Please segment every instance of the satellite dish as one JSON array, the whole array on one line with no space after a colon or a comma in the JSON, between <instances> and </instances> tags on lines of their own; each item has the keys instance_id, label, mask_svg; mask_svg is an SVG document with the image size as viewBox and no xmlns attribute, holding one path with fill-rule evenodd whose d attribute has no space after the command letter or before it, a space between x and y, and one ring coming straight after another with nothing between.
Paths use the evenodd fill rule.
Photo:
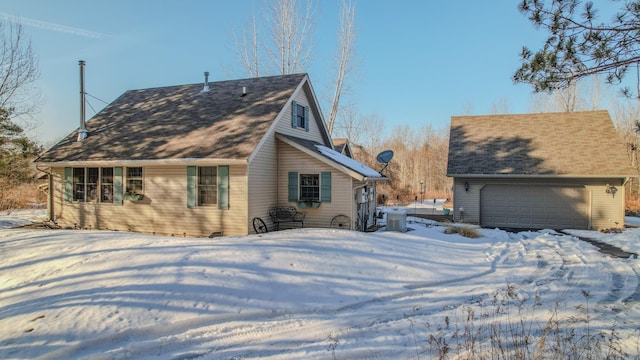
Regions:
<instances>
[{"instance_id":1,"label":"satellite dish","mask_svg":"<svg viewBox=\"0 0 640 360\"><path fill-rule=\"evenodd\" d=\"M394 152L391 150L385 150L378 154L376 158L379 163L386 164L389 162L390 162L394 155Z\"/></svg>"},{"instance_id":2,"label":"satellite dish","mask_svg":"<svg viewBox=\"0 0 640 360\"><path fill-rule=\"evenodd\" d=\"M394 156L394 152L391 150L385 150L380 153L376 156L376 160L380 163L384 164L384 166L379 172L380 174L387 168L388 164Z\"/></svg>"}]
</instances>

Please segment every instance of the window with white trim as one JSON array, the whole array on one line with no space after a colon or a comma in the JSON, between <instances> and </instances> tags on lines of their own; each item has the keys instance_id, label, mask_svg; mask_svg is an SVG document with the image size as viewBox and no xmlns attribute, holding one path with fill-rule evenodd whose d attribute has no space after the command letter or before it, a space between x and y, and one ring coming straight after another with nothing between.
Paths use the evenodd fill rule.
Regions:
<instances>
[{"instance_id":1,"label":"window with white trim","mask_svg":"<svg viewBox=\"0 0 640 360\"><path fill-rule=\"evenodd\" d=\"M99 168L92 167L88 168L72 168L73 201L82 202L94 202L113 203L113 168Z\"/></svg>"},{"instance_id":2,"label":"window with white trim","mask_svg":"<svg viewBox=\"0 0 640 360\"><path fill-rule=\"evenodd\" d=\"M113 182L114 168L101 168L100 194L101 199L99 200L102 202L114 202L114 180Z\"/></svg>"},{"instance_id":3,"label":"window with white trim","mask_svg":"<svg viewBox=\"0 0 640 360\"><path fill-rule=\"evenodd\" d=\"M86 168L86 202L96 202L98 199L99 170L100 168Z\"/></svg>"},{"instance_id":4,"label":"window with white trim","mask_svg":"<svg viewBox=\"0 0 640 360\"><path fill-rule=\"evenodd\" d=\"M85 200L86 189L85 188L85 168L73 168L73 200L75 201L84 202Z\"/></svg>"},{"instance_id":5,"label":"window with white trim","mask_svg":"<svg viewBox=\"0 0 640 360\"><path fill-rule=\"evenodd\" d=\"M144 194L143 167L126 167L126 193Z\"/></svg>"},{"instance_id":6,"label":"window with white trim","mask_svg":"<svg viewBox=\"0 0 640 360\"><path fill-rule=\"evenodd\" d=\"M303 201L313 200L318 201L320 198L320 178L319 174L300 174L300 186L299 199Z\"/></svg>"},{"instance_id":7,"label":"window with white trim","mask_svg":"<svg viewBox=\"0 0 640 360\"><path fill-rule=\"evenodd\" d=\"M294 105L297 106L296 113L296 118L297 116L296 122L296 126L299 128L303 128L303 130L306 126L307 118L308 115L306 113L304 105L296 104Z\"/></svg>"}]
</instances>

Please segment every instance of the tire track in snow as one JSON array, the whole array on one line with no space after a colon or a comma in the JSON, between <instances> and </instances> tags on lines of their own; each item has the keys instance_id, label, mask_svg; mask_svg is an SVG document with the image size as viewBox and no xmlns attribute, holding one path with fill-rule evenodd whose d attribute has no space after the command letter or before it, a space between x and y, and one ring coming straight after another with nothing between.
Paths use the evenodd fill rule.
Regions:
<instances>
[{"instance_id":1,"label":"tire track in snow","mask_svg":"<svg viewBox=\"0 0 640 360\"><path fill-rule=\"evenodd\" d=\"M258 313L239 315L202 317L171 324L131 330L82 342L46 357L50 359L76 357L83 354L91 359L119 359L147 357L155 351L167 351L161 355L177 360L200 358L241 358L252 357L305 358L302 353L317 355L323 354L330 358L328 335L332 334L350 341L351 347L340 348L339 358L381 359L414 353L411 348L400 351L395 347L387 350L372 351L371 347L357 348L356 341L370 335L370 328L400 323L412 317L426 315L430 311L405 314L395 308L390 312L384 304L402 299L427 295L432 292L428 288L462 282L495 273L502 261L509 265L523 257L517 243L515 247L499 245L494 248L494 256L487 271L455 279L405 285L407 290L354 303L333 309L279 313ZM544 281L556 281L579 282L581 275L593 267L582 254L575 254L576 248L565 249L556 241L550 252L539 252L535 271L544 277ZM384 334L400 338L409 338L412 334ZM425 301L417 298L413 303ZM407 304L398 304L398 308ZM381 314L378 309L385 309ZM536 275L534 281L540 278Z\"/></svg>"}]
</instances>

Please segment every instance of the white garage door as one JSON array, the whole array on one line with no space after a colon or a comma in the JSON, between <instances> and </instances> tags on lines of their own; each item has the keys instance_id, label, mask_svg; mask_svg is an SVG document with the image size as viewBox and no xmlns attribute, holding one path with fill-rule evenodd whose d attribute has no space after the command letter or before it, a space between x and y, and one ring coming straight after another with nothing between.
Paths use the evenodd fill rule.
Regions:
<instances>
[{"instance_id":1,"label":"white garage door","mask_svg":"<svg viewBox=\"0 0 640 360\"><path fill-rule=\"evenodd\" d=\"M589 209L588 193L584 187L576 186L547 186L525 185L487 185L481 191L480 205L481 210L480 218L481 225L491 227L503 227L541 229L543 228L558 229L570 228L575 229L587 229L589 224Z\"/></svg>"}]
</instances>

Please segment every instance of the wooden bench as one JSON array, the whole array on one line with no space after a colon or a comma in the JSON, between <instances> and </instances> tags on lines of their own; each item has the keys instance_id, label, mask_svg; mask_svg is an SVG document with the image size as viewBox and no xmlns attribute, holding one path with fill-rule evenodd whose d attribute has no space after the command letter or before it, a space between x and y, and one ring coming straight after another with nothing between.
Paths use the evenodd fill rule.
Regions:
<instances>
[{"instance_id":1,"label":"wooden bench","mask_svg":"<svg viewBox=\"0 0 640 360\"><path fill-rule=\"evenodd\" d=\"M299 212L295 207L289 206L277 206L269 208L269 215L271 220L275 227L275 230L280 230L280 223L289 223L295 225L300 222L300 227L304 227L304 219L306 215L304 212Z\"/></svg>"}]
</instances>

